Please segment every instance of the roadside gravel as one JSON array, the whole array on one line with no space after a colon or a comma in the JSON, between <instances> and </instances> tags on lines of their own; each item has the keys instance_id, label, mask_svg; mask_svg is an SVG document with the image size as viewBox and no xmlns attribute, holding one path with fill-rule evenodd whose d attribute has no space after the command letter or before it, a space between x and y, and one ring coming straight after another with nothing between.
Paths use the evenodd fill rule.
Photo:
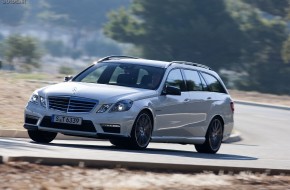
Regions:
<instances>
[{"instance_id":1,"label":"roadside gravel","mask_svg":"<svg viewBox=\"0 0 290 190\"><path fill-rule=\"evenodd\" d=\"M212 173L187 174L175 173L165 173L138 171L127 170L122 168L112 169L91 169L79 167L61 166L48 166L33 164L22 162L9 162L5 164L0 164L0 189L22 189L49 190L72 189L76 189L80 190L85 189L114 190L131 190L135 189L142 190L146 190L150 189L155 190L163 190L178 189L183 190L187 189L198 190L219 190L217 189L242 190L250 189L253 190L267 189L276 190L285 190L290 189L290 176L281 175L279 176L269 176L265 174L254 174L245 172L235 175L225 174L221 173L217 175Z\"/></svg>"}]
</instances>

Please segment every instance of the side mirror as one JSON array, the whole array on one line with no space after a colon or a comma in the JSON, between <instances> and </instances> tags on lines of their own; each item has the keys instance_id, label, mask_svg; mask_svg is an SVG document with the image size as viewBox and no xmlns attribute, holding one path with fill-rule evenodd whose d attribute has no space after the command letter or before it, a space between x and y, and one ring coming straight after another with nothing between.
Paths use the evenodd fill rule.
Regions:
<instances>
[{"instance_id":1,"label":"side mirror","mask_svg":"<svg viewBox=\"0 0 290 190\"><path fill-rule=\"evenodd\" d=\"M74 76L65 76L64 78L64 82L66 82L70 81L73 77Z\"/></svg>"},{"instance_id":2,"label":"side mirror","mask_svg":"<svg viewBox=\"0 0 290 190\"><path fill-rule=\"evenodd\" d=\"M178 88L171 86L166 86L162 94L165 95L181 95L181 90Z\"/></svg>"}]
</instances>

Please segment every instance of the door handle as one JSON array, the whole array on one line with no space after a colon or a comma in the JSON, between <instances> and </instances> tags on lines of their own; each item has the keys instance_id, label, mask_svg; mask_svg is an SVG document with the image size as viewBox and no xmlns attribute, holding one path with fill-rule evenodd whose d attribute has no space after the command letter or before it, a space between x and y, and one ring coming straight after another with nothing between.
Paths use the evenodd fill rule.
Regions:
<instances>
[{"instance_id":1,"label":"door handle","mask_svg":"<svg viewBox=\"0 0 290 190\"><path fill-rule=\"evenodd\" d=\"M213 98L209 97L208 96L207 100L211 100Z\"/></svg>"},{"instance_id":2,"label":"door handle","mask_svg":"<svg viewBox=\"0 0 290 190\"><path fill-rule=\"evenodd\" d=\"M187 98L183 100L185 101L183 102L189 102L191 100Z\"/></svg>"}]
</instances>

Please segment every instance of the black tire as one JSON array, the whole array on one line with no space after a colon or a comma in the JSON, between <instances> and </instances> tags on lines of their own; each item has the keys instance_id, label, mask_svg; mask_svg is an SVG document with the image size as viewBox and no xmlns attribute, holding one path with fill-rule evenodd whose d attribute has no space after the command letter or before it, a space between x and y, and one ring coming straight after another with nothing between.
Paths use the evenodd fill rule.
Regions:
<instances>
[{"instance_id":1,"label":"black tire","mask_svg":"<svg viewBox=\"0 0 290 190\"><path fill-rule=\"evenodd\" d=\"M147 147L151 140L152 132L153 128L152 121L151 117L148 112L144 111L137 116L137 117L134 123L131 133L130 144L131 148L136 149L140 149L138 150L144 149Z\"/></svg>"},{"instance_id":2,"label":"black tire","mask_svg":"<svg viewBox=\"0 0 290 190\"><path fill-rule=\"evenodd\" d=\"M204 143L199 145L195 145L195 149L200 153L206 153L215 154L219 149L221 145L223 136L223 125L222 121L218 118L214 118L211 122L208 128L206 135L206 139Z\"/></svg>"},{"instance_id":3,"label":"black tire","mask_svg":"<svg viewBox=\"0 0 290 190\"><path fill-rule=\"evenodd\" d=\"M114 145L119 148L130 148L130 144L129 139L109 139L109 140L112 145Z\"/></svg>"},{"instance_id":4,"label":"black tire","mask_svg":"<svg viewBox=\"0 0 290 190\"><path fill-rule=\"evenodd\" d=\"M55 139L55 138L57 135L57 133L53 132L49 132L37 130L28 130L28 134L31 139L36 142L43 143L48 143Z\"/></svg>"}]
</instances>

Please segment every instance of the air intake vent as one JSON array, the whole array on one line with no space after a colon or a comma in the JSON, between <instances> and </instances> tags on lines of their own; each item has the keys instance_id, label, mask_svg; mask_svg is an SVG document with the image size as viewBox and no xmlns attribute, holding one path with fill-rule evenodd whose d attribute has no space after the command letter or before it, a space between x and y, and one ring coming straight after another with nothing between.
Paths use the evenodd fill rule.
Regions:
<instances>
[{"instance_id":1,"label":"air intake vent","mask_svg":"<svg viewBox=\"0 0 290 190\"><path fill-rule=\"evenodd\" d=\"M80 112L84 113L89 112L98 104L98 101L97 100L87 99L87 98L63 96L52 96L48 98L49 105L49 109L60 110L58 111L67 112Z\"/></svg>"},{"instance_id":2,"label":"air intake vent","mask_svg":"<svg viewBox=\"0 0 290 190\"><path fill-rule=\"evenodd\" d=\"M39 118L34 116L29 115L25 115L25 123L35 125L37 124Z\"/></svg>"}]
</instances>

